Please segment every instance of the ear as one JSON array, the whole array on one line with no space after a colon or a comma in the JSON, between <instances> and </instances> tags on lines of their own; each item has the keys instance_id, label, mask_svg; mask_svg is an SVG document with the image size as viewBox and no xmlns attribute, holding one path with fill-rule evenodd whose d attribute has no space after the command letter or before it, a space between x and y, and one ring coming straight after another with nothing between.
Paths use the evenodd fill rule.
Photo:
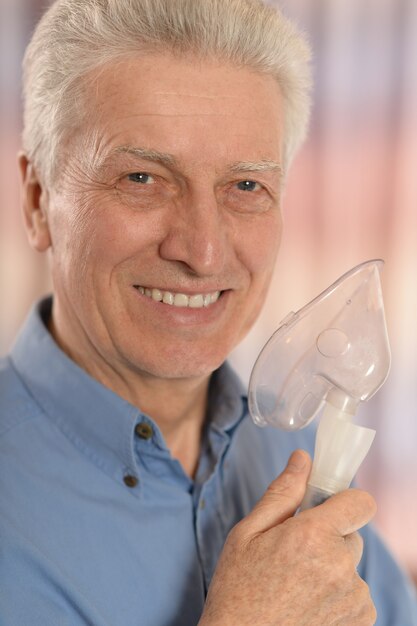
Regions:
<instances>
[{"instance_id":1,"label":"ear","mask_svg":"<svg viewBox=\"0 0 417 626\"><path fill-rule=\"evenodd\" d=\"M47 193L43 186L34 166L23 152L18 155L19 168L21 173L22 207L25 225L30 245L39 252L43 252L51 247L51 239L47 217Z\"/></svg>"}]
</instances>

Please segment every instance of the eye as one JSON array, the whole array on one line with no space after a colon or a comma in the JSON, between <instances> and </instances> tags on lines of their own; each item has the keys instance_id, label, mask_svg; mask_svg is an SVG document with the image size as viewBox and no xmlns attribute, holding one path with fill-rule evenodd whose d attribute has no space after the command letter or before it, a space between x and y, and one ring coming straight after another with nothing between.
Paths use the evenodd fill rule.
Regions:
<instances>
[{"instance_id":1,"label":"eye","mask_svg":"<svg viewBox=\"0 0 417 626\"><path fill-rule=\"evenodd\" d=\"M259 183L255 181L249 180L245 180L243 181L239 181L237 184L238 189L242 191L249 191L249 192L258 190L260 187Z\"/></svg>"},{"instance_id":2,"label":"eye","mask_svg":"<svg viewBox=\"0 0 417 626\"><path fill-rule=\"evenodd\" d=\"M145 185L148 185L156 183L155 182L154 178L150 175L146 173L142 172L136 172L131 174L130 175L129 173L128 178L131 182L138 183Z\"/></svg>"}]
</instances>

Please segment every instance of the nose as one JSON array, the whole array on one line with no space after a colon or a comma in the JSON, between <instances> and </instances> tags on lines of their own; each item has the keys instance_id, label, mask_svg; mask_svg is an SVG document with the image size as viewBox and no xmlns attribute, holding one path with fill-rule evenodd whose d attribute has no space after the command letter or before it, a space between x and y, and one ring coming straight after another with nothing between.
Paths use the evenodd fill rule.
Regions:
<instances>
[{"instance_id":1,"label":"nose","mask_svg":"<svg viewBox=\"0 0 417 626\"><path fill-rule=\"evenodd\" d=\"M159 249L160 255L163 259L183 263L194 275L205 276L211 276L219 274L224 268L228 247L227 225L213 191L202 191L190 194L180 202L182 203L174 208L169 218L169 226Z\"/></svg>"}]
</instances>

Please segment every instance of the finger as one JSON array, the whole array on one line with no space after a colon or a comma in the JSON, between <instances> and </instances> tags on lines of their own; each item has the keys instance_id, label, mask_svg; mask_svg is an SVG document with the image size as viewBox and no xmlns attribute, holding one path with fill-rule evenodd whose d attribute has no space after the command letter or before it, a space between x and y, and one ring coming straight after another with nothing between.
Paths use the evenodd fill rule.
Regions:
<instances>
[{"instance_id":1,"label":"finger","mask_svg":"<svg viewBox=\"0 0 417 626\"><path fill-rule=\"evenodd\" d=\"M251 512L246 518L246 523L254 532L264 532L272 527L281 523L293 515L299 506L305 493L307 482L311 467L311 460L308 454L302 450L296 450L290 457L285 469L270 485L264 495Z\"/></svg>"},{"instance_id":2,"label":"finger","mask_svg":"<svg viewBox=\"0 0 417 626\"><path fill-rule=\"evenodd\" d=\"M332 526L336 534L343 536L350 535L364 526L373 518L376 512L376 503L372 496L367 492L356 489L349 489L333 496L314 510L323 514L323 518Z\"/></svg>"},{"instance_id":3,"label":"finger","mask_svg":"<svg viewBox=\"0 0 417 626\"><path fill-rule=\"evenodd\" d=\"M345 544L351 555L355 567L358 567L360 561L362 557L363 551L363 539L359 533L356 532L351 534L344 537Z\"/></svg>"}]
</instances>

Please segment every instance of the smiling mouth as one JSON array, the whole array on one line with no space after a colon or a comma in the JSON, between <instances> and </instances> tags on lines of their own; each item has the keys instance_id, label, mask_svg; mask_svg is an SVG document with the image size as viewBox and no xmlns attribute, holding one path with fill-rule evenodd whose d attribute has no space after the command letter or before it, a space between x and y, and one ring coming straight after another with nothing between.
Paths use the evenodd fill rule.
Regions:
<instances>
[{"instance_id":1,"label":"smiling mouth","mask_svg":"<svg viewBox=\"0 0 417 626\"><path fill-rule=\"evenodd\" d=\"M199 309L204 307L208 307L217 302L222 292L218 291L204 294L198 294L188 295L181 293L166 291L155 288L150 289L142 286L135 285L135 288L143 295L157 302L160 302L174 307Z\"/></svg>"}]
</instances>

